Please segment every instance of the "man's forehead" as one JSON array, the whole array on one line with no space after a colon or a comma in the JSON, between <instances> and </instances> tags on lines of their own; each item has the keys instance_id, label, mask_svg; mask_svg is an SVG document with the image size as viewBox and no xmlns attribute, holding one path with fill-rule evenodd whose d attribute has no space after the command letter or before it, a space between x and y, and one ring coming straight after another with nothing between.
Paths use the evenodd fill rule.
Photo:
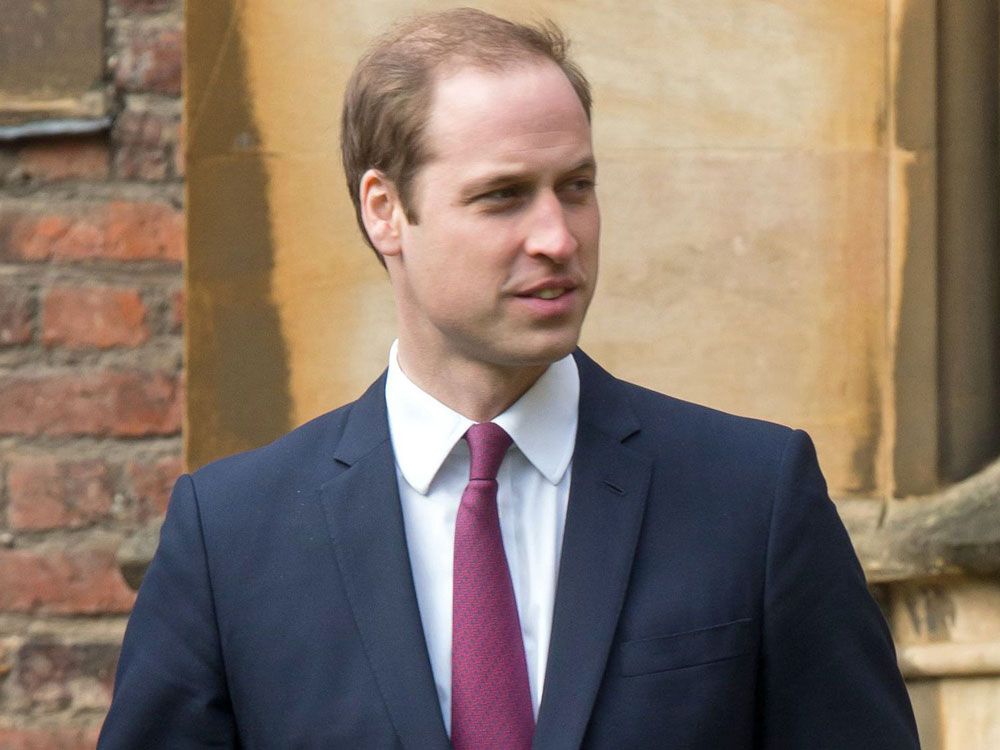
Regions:
<instances>
[{"instance_id":1,"label":"man's forehead","mask_svg":"<svg viewBox=\"0 0 1000 750\"><path fill-rule=\"evenodd\" d=\"M430 117L443 104L450 104L449 99L460 97L463 109L478 108L482 109L492 105L499 104L512 115L517 111L506 106L506 99L522 92L525 85L539 86L545 83L556 84L564 98L578 104L582 115L586 118L583 107L567 76L557 64L545 58L532 58L500 67L483 65L468 61L463 63L455 62L440 68L434 73L431 84L429 113Z\"/></svg>"},{"instance_id":2,"label":"man's forehead","mask_svg":"<svg viewBox=\"0 0 1000 750\"><path fill-rule=\"evenodd\" d=\"M579 160L590 157L590 124L582 105L565 74L552 61L540 60L503 69L485 69L481 66L467 65L453 68L435 78L425 129L425 142L432 158L460 157L464 160L517 162L522 155L533 161L547 151L572 152L567 158Z\"/></svg>"}]
</instances>

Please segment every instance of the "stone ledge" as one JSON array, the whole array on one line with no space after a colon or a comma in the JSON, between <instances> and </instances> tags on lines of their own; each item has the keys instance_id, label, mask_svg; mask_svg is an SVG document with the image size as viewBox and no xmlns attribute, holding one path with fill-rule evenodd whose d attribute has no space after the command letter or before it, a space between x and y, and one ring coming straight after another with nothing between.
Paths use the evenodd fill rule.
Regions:
<instances>
[{"instance_id":1,"label":"stone ledge","mask_svg":"<svg viewBox=\"0 0 1000 750\"><path fill-rule=\"evenodd\" d=\"M855 500L841 502L838 506L870 583L890 583L903 580L926 579L955 575L995 575L1000 573L1000 460L996 460L973 476L938 493L886 502Z\"/></svg>"},{"instance_id":2,"label":"stone ledge","mask_svg":"<svg viewBox=\"0 0 1000 750\"><path fill-rule=\"evenodd\" d=\"M1000 642L968 643L947 643L915 644L897 647L898 664L903 675L907 680L955 677L975 677L1000 676Z\"/></svg>"}]
</instances>

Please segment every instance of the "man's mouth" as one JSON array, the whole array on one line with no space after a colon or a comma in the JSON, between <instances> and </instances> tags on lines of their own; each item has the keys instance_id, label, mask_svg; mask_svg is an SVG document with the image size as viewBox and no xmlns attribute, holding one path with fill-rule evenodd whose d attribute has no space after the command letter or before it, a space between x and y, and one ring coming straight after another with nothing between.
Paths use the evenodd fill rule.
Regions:
<instances>
[{"instance_id":1,"label":"man's mouth","mask_svg":"<svg viewBox=\"0 0 1000 750\"><path fill-rule=\"evenodd\" d=\"M533 297L545 300L550 300L555 299L563 295L568 290L564 288L546 288L529 295Z\"/></svg>"},{"instance_id":2,"label":"man's mouth","mask_svg":"<svg viewBox=\"0 0 1000 750\"><path fill-rule=\"evenodd\" d=\"M520 298L537 299L547 301L555 300L575 290L579 284L577 280L567 277L550 277L539 281L529 286L525 285L515 294Z\"/></svg>"}]
</instances>

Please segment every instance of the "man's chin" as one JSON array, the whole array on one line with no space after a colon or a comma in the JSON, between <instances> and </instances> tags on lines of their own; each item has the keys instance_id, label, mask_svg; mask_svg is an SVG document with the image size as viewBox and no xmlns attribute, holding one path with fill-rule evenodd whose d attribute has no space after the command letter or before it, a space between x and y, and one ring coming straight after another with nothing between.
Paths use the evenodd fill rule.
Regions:
<instances>
[{"instance_id":1,"label":"man's chin","mask_svg":"<svg viewBox=\"0 0 1000 750\"><path fill-rule=\"evenodd\" d=\"M578 342L578 336L568 336L562 338L538 342L533 345L517 347L514 351L510 351L505 358L508 364L515 367L545 367L564 358L576 349Z\"/></svg>"}]
</instances>

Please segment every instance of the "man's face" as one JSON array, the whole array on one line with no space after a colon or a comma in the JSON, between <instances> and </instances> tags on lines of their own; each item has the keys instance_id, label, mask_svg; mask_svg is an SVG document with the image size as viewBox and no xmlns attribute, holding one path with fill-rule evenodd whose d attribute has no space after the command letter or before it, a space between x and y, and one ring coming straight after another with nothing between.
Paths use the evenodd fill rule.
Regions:
<instances>
[{"instance_id":1,"label":"man's face","mask_svg":"<svg viewBox=\"0 0 1000 750\"><path fill-rule=\"evenodd\" d=\"M600 216L594 188L595 170L590 125L569 81L556 65L545 60L494 73L466 67L445 75L436 83L425 135L430 158L416 175L411 192L418 224L400 221L399 254L387 259L399 313L401 355L441 367L473 362L514 369L546 365L573 351L597 280Z\"/></svg>"}]
</instances>

